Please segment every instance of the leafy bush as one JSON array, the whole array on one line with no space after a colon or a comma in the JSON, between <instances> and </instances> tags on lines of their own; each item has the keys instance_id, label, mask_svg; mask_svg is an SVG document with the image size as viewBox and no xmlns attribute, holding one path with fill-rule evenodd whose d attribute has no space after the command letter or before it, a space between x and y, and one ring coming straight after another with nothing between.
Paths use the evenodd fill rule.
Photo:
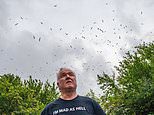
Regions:
<instances>
[{"instance_id":1,"label":"leafy bush","mask_svg":"<svg viewBox=\"0 0 154 115\"><path fill-rule=\"evenodd\" d=\"M5 74L0 76L0 103L1 101L0 108L0 114L40 114L41 110L44 108L46 104L54 100L58 97L57 86L56 88L55 83L51 84L47 81L43 84L40 80L34 79L34 81L30 75L29 80L26 80L22 81L20 77L12 74Z\"/></svg>"},{"instance_id":2,"label":"leafy bush","mask_svg":"<svg viewBox=\"0 0 154 115\"><path fill-rule=\"evenodd\" d=\"M103 108L107 111L107 114L112 114L116 115L125 114L131 115L129 114L146 114L144 115L150 114L148 115L154 114L154 44L153 42L151 43L145 44L145 43L140 45L136 47L136 51L133 53L128 52L124 58L123 61L120 62L119 67L115 67L118 72L118 76L113 75L109 75L105 73L102 75L98 75L98 83L103 92L101 98L101 104Z\"/></svg>"}]
</instances>

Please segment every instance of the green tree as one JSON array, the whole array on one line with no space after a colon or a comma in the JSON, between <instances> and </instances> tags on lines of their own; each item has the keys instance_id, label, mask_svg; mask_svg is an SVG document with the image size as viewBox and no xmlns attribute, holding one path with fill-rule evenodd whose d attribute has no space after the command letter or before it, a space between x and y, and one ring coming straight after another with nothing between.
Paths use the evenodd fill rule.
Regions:
<instances>
[{"instance_id":1,"label":"green tree","mask_svg":"<svg viewBox=\"0 0 154 115\"><path fill-rule=\"evenodd\" d=\"M105 73L102 75L98 75L98 83L103 92L101 98L101 104L108 114L118 114L116 115L123 114L129 114L127 115L134 114L154 114L154 43L152 42L148 44L144 43L134 48L137 50L132 53L128 52L124 58L120 63L118 67L115 67L118 73L118 76L113 75L109 75Z\"/></svg>"},{"instance_id":2,"label":"green tree","mask_svg":"<svg viewBox=\"0 0 154 115\"><path fill-rule=\"evenodd\" d=\"M29 80L26 80L22 81L20 77L12 74L6 74L1 76L0 77L0 103L1 101L0 108L0 114L39 114L46 104L54 100L58 97L57 86L56 88L55 83L51 84L47 81L43 84L40 80L34 79L34 81L30 75Z\"/></svg>"}]
</instances>

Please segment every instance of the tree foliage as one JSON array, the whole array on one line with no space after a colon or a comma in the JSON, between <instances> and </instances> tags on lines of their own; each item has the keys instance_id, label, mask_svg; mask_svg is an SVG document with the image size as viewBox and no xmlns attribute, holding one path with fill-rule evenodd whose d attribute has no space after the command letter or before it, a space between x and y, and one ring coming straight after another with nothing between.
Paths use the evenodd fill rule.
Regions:
<instances>
[{"instance_id":1,"label":"tree foliage","mask_svg":"<svg viewBox=\"0 0 154 115\"><path fill-rule=\"evenodd\" d=\"M105 73L102 75L98 75L98 83L103 92L101 98L101 104L108 114L112 114L116 115L123 114L129 114L127 115L134 114L154 114L154 43L152 42L148 44L144 43L134 48L137 50L132 53L128 52L124 58L120 63L118 67L115 67L118 73L118 76L113 75L109 75Z\"/></svg>"},{"instance_id":2,"label":"tree foliage","mask_svg":"<svg viewBox=\"0 0 154 115\"><path fill-rule=\"evenodd\" d=\"M30 75L29 80L26 80L22 81L20 77L12 74L5 74L0 76L0 103L1 101L0 108L0 114L39 114L46 104L54 100L58 97L57 89L55 85L55 83L51 84L47 81L43 84L40 80L34 79L34 81Z\"/></svg>"}]
</instances>

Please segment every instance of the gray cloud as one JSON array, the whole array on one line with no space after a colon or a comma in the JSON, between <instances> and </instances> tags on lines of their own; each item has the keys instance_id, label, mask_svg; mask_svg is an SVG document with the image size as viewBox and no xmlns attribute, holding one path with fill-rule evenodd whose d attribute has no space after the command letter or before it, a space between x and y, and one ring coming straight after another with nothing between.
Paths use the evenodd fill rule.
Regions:
<instances>
[{"instance_id":1,"label":"gray cloud","mask_svg":"<svg viewBox=\"0 0 154 115\"><path fill-rule=\"evenodd\" d=\"M8 25L7 24L8 17L9 15L8 10L7 12L8 7L5 2L6 1L2 0L0 2L0 31L5 30L6 30Z\"/></svg>"},{"instance_id":2,"label":"gray cloud","mask_svg":"<svg viewBox=\"0 0 154 115\"><path fill-rule=\"evenodd\" d=\"M153 31L152 19L154 18L147 13L152 7L148 8L149 4L148 3L144 6L145 1L142 1L142 5L136 6L138 9L132 13L134 6L130 7L133 3L132 1L113 0L109 2L100 0L82 0L78 1L74 0L58 1L51 1L21 0L7 1L1 0L0 3L0 68L0 74L9 73L19 74L23 79L27 79L30 74L35 78L45 81L48 79L52 82L56 80L56 73L60 67L68 67L72 68L76 71L78 80L78 93L85 94L90 88L100 92L96 82L97 76L95 75L100 74L104 71L110 74L113 70L113 66L119 61L126 51L135 45L142 42L141 40L144 35L152 36L149 31ZM143 16L139 14L143 11L140 8L144 8ZM148 16L148 22L143 20ZM151 40L148 39L147 42Z\"/></svg>"}]
</instances>

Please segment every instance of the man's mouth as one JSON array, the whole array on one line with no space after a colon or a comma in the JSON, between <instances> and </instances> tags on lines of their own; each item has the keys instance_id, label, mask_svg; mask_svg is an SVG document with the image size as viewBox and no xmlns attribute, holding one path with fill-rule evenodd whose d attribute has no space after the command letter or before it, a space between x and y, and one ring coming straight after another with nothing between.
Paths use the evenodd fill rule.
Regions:
<instances>
[{"instance_id":1,"label":"man's mouth","mask_svg":"<svg viewBox=\"0 0 154 115\"><path fill-rule=\"evenodd\" d=\"M65 83L72 83L72 81L68 81Z\"/></svg>"}]
</instances>

